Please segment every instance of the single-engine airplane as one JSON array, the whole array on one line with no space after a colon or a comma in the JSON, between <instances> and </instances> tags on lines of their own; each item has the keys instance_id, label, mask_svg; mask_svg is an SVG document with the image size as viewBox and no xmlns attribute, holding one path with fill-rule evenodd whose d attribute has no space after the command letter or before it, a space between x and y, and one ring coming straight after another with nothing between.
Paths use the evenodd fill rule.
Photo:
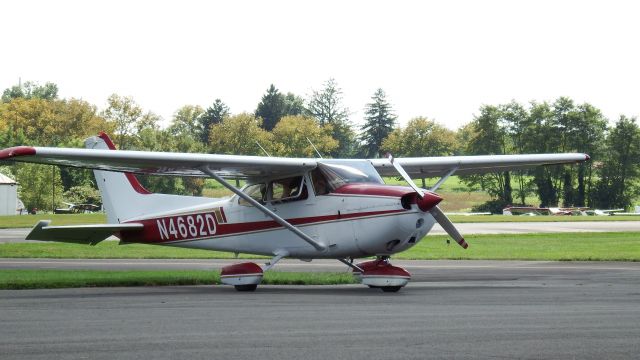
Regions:
<instances>
[{"instance_id":1,"label":"single-engine airplane","mask_svg":"<svg viewBox=\"0 0 640 360\"><path fill-rule=\"evenodd\" d=\"M221 281L241 291L254 291L266 272L284 257L308 261L315 259L335 259L349 266L364 285L393 293L408 284L411 275L404 269L390 264L389 256L411 248L427 234L436 222L464 249L467 243L438 205L443 199L434 192L452 174L464 175L526 168L540 165L576 163L590 159L586 154L557 154L436 157L357 159L290 158L134 151L115 151L115 146L105 133L85 140L86 149L21 146L0 150L0 160L49 164L93 169L109 224L70 226L49 226L50 221L40 221L28 235L26 239L81 243L93 245L115 234L122 243L140 243L263 255L273 258L262 267L252 261L222 267ZM219 199L151 193L137 181L135 174L211 177L234 193L232 197ZM420 189L411 179L411 175L418 177L442 177L430 190ZM403 176L409 187L385 185L382 176ZM246 179L247 186L236 188L227 179ZM354 259L374 256L376 260L354 263Z\"/></svg>"}]
</instances>

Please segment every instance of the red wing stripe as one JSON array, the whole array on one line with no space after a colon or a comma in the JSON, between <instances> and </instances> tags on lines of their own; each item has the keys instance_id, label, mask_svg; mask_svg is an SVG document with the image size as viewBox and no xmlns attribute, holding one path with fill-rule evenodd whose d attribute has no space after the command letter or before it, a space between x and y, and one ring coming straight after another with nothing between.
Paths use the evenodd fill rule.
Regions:
<instances>
[{"instance_id":1,"label":"red wing stripe","mask_svg":"<svg viewBox=\"0 0 640 360\"><path fill-rule=\"evenodd\" d=\"M13 147L0 150L0 160L6 160L14 157L23 156L29 156L37 154L35 148L27 146L16 146L18 147Z\"/></svg>"}]
</instances>

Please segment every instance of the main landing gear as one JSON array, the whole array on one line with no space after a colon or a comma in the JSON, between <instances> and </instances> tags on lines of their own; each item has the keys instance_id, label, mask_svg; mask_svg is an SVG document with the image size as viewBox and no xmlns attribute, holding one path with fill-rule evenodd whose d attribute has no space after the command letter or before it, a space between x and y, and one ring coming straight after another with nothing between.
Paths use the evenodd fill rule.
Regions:
<instances>
[{"instance_id":1,"label":"main landing gear","mask_svg":"<svg viewBox=\"0 0 640 360\"><path fill-rule=\"evenodd\" d=\"M411 277L410 273L403 268L391 265L388 257L381 256L374 260L359 263L355 265L341 258L340 261L352 267L354 276L364 285L374 288L378 288L385 292L397 292L408 283ZM272 268L277 262L288 254L283 252L275 256L271 261L267 263L264 269L257 264L252 262L248 262L231 265L223 267L221 273L221 283L229 285L233 285L237 291L255 291L262 280L264 272Z\"/></svg>"},{"instance_id":2,"label":"main landing gear","mask_svg":"<svg viewBox=\"0 0 640 360\"><path fill-rule=\"evenodd\" d=\"M221 280L222 284L233 285L237 291L255 291L258 285L261 281L263 277L263 271L260 266L252 262L246 262L244 263L236 264L223 267L221 273Z\"/></svg>"},{"instance_id":3,"label":"main landing gear","mask_svg":"<svg viewBox=\"0 0 640 360\"><path fill-rule=\"evenodd\" d=\"M360 280L363 285L367 285L371 288L378 288L385 292L396 292L398 291L407 284L411 277L410 273L403 268L391 265L387 256L381 256L374 260L360 263L353 266L353 275Z\"/></svg>"},{"instance_id":4,"label":"main landing gear","mask_svg":"<svg viewBox=\"0 0 640 360\"><path fill-rule=\"evenodd\" d=\"M270 269L279 261L283 258L289 255L289 253L285 251L279 251L274 258L273 258L266 264L264 269L257 264L252 262L247 262L226 266L222 268L220 277L223 284L229 285L233 285L237 291L255 291L257 287L261 282L263 277L264 272Z\"/></svg>"}]
</instances>

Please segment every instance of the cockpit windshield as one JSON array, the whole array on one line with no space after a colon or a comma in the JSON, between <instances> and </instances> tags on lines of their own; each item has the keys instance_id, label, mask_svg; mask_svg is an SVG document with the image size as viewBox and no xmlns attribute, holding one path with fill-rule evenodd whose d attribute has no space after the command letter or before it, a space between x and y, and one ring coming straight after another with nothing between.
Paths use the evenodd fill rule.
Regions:
<instances>
[{"instance_id":1,"label":"cockpit windshield","mask_svg":"<svg viewBox=\"0 0 640 360\"><path fill-rule=\"evenodd\" d=\"M336 189L346 184L353 183L368 183L385 184L375 169L368 161L329 161L318 163L318 167L311 173L311 175L317 195L323 195Z\"/></svg>"}]
</instances>

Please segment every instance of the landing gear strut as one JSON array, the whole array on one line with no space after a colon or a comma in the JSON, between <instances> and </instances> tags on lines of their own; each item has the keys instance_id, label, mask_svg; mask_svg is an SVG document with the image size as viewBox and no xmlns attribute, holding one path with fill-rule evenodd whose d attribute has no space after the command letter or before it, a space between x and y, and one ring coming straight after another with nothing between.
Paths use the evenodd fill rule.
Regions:
<instances>
[{"instance_id":1,"label":"landing gear strut","mask_svg":"<svg viewBox=\"0 0 640 360\"><path fill-rule=\"evenodd\" d=\"M378 288L385 292L396 292L398 291L407 284L411 277L410 273L403 268L394 266L390 264L388 256L380 256L375 260L369 261L357 264L354 268L353 273L360 281L363 285L367 285L371 288Z\"/></svg>"}]
</instances>

